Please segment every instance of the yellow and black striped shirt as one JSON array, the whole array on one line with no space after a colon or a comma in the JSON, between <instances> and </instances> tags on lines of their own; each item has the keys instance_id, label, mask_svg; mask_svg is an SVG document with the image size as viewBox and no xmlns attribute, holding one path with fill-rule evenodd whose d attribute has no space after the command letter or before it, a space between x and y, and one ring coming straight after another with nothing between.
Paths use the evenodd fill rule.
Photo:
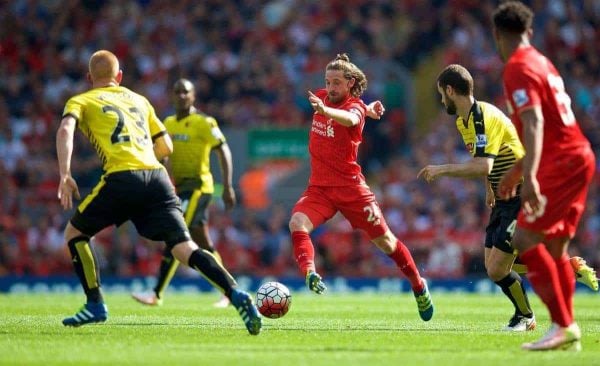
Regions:
<instances>
[{"instance_id":1,"label":"yellow and black striped shirt","mask_svg":"<svg viewBox=\"0 0 600 366\"><path fill-rule=\"evenodd\" d=\"M493 105L485 102L475 101L469 113L468 122L459 116L456 121L456 126L460 133L467 148L473 157L484 157L493 158L494 161L492 169L488 177L494 191L496 192L498 184L504 173L514 165L516 161L520 160L525 154L524 148L520 141L515 127L507 116L499 109Z\"/></svg>"},{"instance_id":2,"label":"yellow and black striped shirt","mask_svg":"<svg viewBox=\"0 0 600 366\"><path fill-rule=\"evenodd\" d=\"M148 169L154 169L163 167L154 155L153 140L166 133L165 127L156 115L154 109L146 98L122 86L110 86L90 90L70 98L65 105L63 116L72 115L77 121L78 127L94 146L103 163L103 168L106 174L118 171Z\"/></svg>"}]
</instances>

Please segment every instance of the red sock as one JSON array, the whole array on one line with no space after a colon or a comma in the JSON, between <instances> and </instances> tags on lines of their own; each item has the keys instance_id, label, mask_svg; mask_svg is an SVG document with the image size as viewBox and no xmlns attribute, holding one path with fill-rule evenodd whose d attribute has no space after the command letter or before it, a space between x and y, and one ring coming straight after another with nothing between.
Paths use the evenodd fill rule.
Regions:
<instances>
[{"instance_id":1,"label":"red sock","mask_svg":"<svg viewBox=\"0 0 600 366\"><path fill-rule=\"evenodd\" d=\"M547 307L550 313L551 320L562 327L567 327L572 323L572 319L567 308L560 283L556 264L544 245L540 243L520 254L520 259L528 268L527 276L534 290Z\"/></svg>"},{"instance_id":2,"label":"red sock","mask_svg":"<svg viewBox=\"0 0 600 366\"><path fill-rule=\"evenodd\" d=\"M407 247L398 239L396 248L393 252L388 255L397 265L409 281L411 285L413 291L418 293L423 291L424 287L418 270L412 256L409 251Z\"/></svg>"},{"instance_id":3,"label":"red sock","mask_svg":"<svg viewBox=\"0 0 600 366\"><path fill-rule=\"evenodd\" d=\"M305 275L310 271L315 271L314 256L314 248L308 233L303 231L295 231L291 233L294 257L300 268L301 272Z\"/></svg>"},{"instance_id":4,"label":"red sock","mask_svg":"<svg viewBox=\"0 0 600 366\"><path fill-rule=\"evenodd\" d=\"M573 320L573 298L575 291L575 276L572 265L571 265L569 256L567 254L563 254L560 258L554 259L555 263L556 263L559 281L563 294L566 306L570 316Z\"/></svg>"}]
</instances>

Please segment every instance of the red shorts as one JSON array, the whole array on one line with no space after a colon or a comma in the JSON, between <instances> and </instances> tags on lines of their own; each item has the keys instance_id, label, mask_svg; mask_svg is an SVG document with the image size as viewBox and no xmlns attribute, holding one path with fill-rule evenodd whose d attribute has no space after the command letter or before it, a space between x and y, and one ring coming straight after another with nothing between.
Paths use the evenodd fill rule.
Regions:
<instances>
[{"instance_id":1,"label":"red shorts","mask_svg":"<svg viewBox=\"0 0 600 366\"><path fill-rule=\"evenodd\" d=\"M337 187L331 186L317 186L309 185L293 208L292 213L300 212L308 216L308 217L315 228L331 218L339 211L349 221L353 228L365 231L368 235L370 239L378 238L387 232L388 228L375 197L368 186L364 185L346 186Z\"/></svg>"},{"instance_id":2,"label":"red shorts","mask_svg":"<svg viewBox=\"0 0 600 366\"><path fill-rule=\"evenodd\" d=\"M568 155L558 156L554 159L545 161L552 161L551 167L541 165L537 176L540 186L541 194L546 197L547 201L543 214L539 217L532 221L527 219L521 210L518 217L518 226L532 231L543 232L547 239L569 236L571 239L575 234L579 221L584 211L589 185L595 173L595 157L590 148L582 148L581 150Z\"/></svg>"}]
</instances>

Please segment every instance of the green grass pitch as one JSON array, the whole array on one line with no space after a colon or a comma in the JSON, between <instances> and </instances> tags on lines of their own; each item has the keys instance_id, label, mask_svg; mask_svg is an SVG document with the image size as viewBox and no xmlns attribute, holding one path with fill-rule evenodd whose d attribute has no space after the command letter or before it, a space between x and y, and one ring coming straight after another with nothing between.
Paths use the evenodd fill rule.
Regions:
<instances>
[{"instance_id":1,"label":"green grass pitch","mask_svg":"<svg viewBox=\"0 0 600 366\"><path fill-rule=\"evenodd\" d=\"M532 305L537 312L538 329L529 333L512 334L499 331L511 316L511 306L502 295L454 294L433 292L436 313L431 321L426 323L419 319L414 300L410 294L326 294L321 296L303 293L294 295L290 311L283 319L265 319L262 334L250 337L233 308L215 309L210 305L218 298L216 294L170 294L162 307L153 308L140 306L123 293L110 293L106 295L110 316L107 323L66 329L61 323L62 318L75 312L83 302L83 295L34 295L24 294L0 295L0 365L311 365L333 365L338 366L361 365L466 365L501 366L600 365L600 296L587 292L578 294L575 299L577 320L584 334L581 354L561 351L529 353L520 350L520 343L540 338L549 326L547 312L535 295L531 295Z\"/></svg>"}]
</instances>

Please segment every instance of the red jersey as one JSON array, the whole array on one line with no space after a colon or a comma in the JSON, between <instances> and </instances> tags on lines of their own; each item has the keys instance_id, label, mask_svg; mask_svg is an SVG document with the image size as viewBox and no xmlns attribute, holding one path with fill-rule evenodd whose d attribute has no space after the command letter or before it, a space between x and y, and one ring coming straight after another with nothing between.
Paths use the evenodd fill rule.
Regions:
<instances>
[{"instance_id":1,"label":"red jersey","mask_svg":"<svg viewBox=\"0 0 600 366\"><path fill-rule=\"evenodd\" d=\"M503 75L504 87L508 102L508 109L522 141L522 122L518 114L523 110L537 106L541 106L544 119L544 133L542 153L540 167L550 166L556 153L568 154L590 144L581 131L571 108L571 99L565 91L564 82L553 64L533 46L525 46L517 49L511 56L506 64Z\"/></svg>"},{"instance_id":2,"label":"red jersey","mask_svg":"<svg viewBox=\"0 0 600 366\"><path fill-rule=\"evenodd\" d=\"M539 216L527 216L522 209L516 222L519 227L543 233L549 239L568 236L573 237L579 221L584 210L588 188L594 174L595 160L589 143L581 131L571 109L571 101L565 90L563 80L552 63L532 46L517 48L508 60L503 75L505 91L509 102L509 111L522 141L522 122L519 117L520 111L537 106L541 107L544 119L542 155L537 176L542 196L547 200L545 208Z\"/></svg>"},{"instance_id":3,"label":"red jersey","mask_svg":"<svg viewBox=\"0 0 600 366\"><path fill-rule=\"evenodd\" d=\"M365 121L366 111L366 106L361 99L350 96L337 105L330 102L325 89L321 89L314 93L329 107L346 110L359 115L360 121L356 126L346 127L325 116L315 112L313 116L312 125L309 137L309 150L311 158L311 174L309 180L309 185L324 186L345 186L365 183L365 179L357 162L358 148L362 140L362 133Z\"/></svg>"}]
</instances>

